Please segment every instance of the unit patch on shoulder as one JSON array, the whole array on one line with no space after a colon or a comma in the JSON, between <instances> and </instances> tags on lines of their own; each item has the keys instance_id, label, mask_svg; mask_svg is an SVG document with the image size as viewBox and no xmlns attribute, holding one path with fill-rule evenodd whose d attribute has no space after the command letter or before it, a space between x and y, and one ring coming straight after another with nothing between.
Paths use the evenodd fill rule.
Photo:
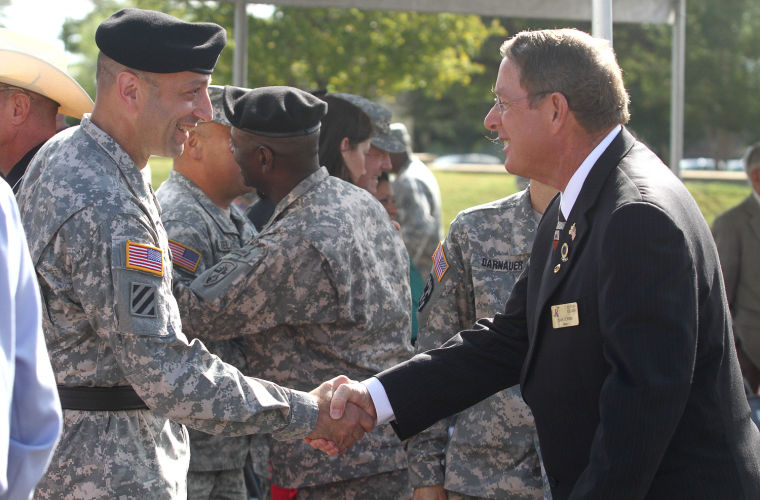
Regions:
<instances>
[{"instance_id":1,"label":"unit patch on shoulder","mask_svg":"<svg viewBox=\"0 0 760 500\"><path fill-rule=\"evenodd\" d=\"M163 276L163 267L162 252L160 248L142 244L127 241L126 252L126 268L148 272L159 276Z\"/></svg>"},{"instance_id":2,"label":"unit patch on shoulder","mask_svg":"<svg viewBox=\"0 0 760 500\"><path fill-rule=\"evenodd\" d=\"M168 239L169 248L173 264L185 269L191 272L195 272L200 261L201 256L200 252L179 243L173 240Z\"/></svg>"},{"instance_id":3,"label":"unit patch on shoulder","mask_svg":"<svg viewBox=\"0 0 760 500\"><path fill-rule=\"evenodd\" d=\"M440 282L448 269L449 269L449 266L443 250L442 242L440 242L436 249L432 257L434 268L438 282Z\"/></svg>"},{"instance_id":4,"label":"unit patch on shoulder","mask_svg":"<svg viewBox=\"0 0 760 500\"><path fill-rule=\"evenodd\" d=\"M131 283L130 304L130 311L132 315L146 317L156 317L156 305L157 293L156 286L139 283Z\"/></svg>"}]
</instances>

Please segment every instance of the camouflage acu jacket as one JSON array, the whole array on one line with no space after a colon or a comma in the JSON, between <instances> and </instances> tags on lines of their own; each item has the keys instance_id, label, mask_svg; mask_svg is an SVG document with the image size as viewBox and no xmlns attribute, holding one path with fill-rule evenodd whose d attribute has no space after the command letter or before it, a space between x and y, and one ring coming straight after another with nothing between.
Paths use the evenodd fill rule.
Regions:
<instances>
[{"instance_id":1,"label":"camouflage acu jacket","mask_svg":"<svg viewBox=\"0 0 760 500\"><path fill-rule=\"evenodd\" d=\"M442 229L441 196L437 181L433 173L422 161L415 157L410 162L396 177L393 183L394 202L398 210L398 220L407 250L415 266L423 275L430 268L430 257L443 236Z\"/></svg>"},{"instance_id":2,"label":"camouflage acu jacket","mask_svg":"<svg viewBox=\"0 0 760 500\"><path fill-rule=\"evenodd\" d=\"M177 306L171 292L172 269L167 240L154 194L127 153L114 140L85 116L80 126L61 132L42 147L30 166L19 196L22 216L43 299L43 330L58 384L71 387L131 385L151 410L96 412L64 410L64 431L50 466L37 491L38 498L184 498L188 456L186 430L178 422L212 433L235 435L274 431L279 437L296 439L308 434L315 422L317 411L314 397L245 376L209 353L197 340L189 343L182 332Z\"/></svg>"},{"instance_id":3,"label":"camouflage acu jacket","mask_svg":"<svg viewBox=\"0 0 760 500\"><path fill-rule=\"evenodd\" d=\"M217 338L244 335L250 373L296 388L309 388L340 373L361 380L410 357L410 303L408 257L401 239L380 203L365 191L329 175L323 167L299 183L276 207L272 218L250 244L227 255L221 262L198 277L187 292L178 296L185 329ZM343 455L331 458L303 443L270 442L274 484L291 488L328 483L407 468L403 447L389 426L380 426Z\"/></svg>"},{"instance_id":4,"label":"camouflage acu jacket","mask_svg":"<svg viewBox=\"0 0 760 500\"><path fill-rule=\"evenodd\" d=\"M206 269L212 266L231 250L239 248L256 236L255 228L233 203L227 212L215 205L197 185L179 172L172 170L168 178L156 192L161 208L161 218L167 233L172 258L174 282L189 283ZM215 436L189 429L190 443L190 471L211 471L243 468L251 445L249 436L231 437ZM207 348L226 362L240 369L245 368L245 357L242 345L237 339L206 344Z\"/></svg>"},{"instance_id":5,"label":"camouflage acu jacket","mask_svg":"<svg viewBox=\"0 0 760 500\"><path fill-rule=\"evenodd\" d=\"M512 287L527 263L539 217L531 206L529 194L526 190L503 199L464 210L453 221L446 239L442 244L440 262L445 263L431 271L420 305L420 326L417 349L422 351L437 347L459 331L471 327L478 318L491 316L502 311ZM408 445L410 479L414 487L443 484L447 490L484 498L543 498L540 465L534 445L535 428L532 415L516 386L496 394L461 413L452 420L441 421L426 431L410 439ZM450 439L447 432L451 422L455 425Z\"/></svg>"}]
</instances>

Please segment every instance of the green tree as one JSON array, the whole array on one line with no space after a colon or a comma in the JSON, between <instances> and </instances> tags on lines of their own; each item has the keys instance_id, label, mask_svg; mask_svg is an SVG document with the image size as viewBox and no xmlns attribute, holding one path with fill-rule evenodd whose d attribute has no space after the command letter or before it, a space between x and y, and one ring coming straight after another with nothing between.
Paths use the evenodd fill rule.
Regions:
<instances>
[{"instance_id":1,"label":"green tree","mask_svg":"<svg viewBox=\"0 0 760 500\"><path fill-rule=\"evenodd\" d=\"M482 43L492 34L503 32L499 24L484 25L478 16L330 9L277 8L270 18L249 18L248 58L249 86L290 85L306 89L325 88L332 91L352 92L372 98L384 97L391 100L398 93L411 90L420 90L426 95L441 95L455 84L468 84L473 76L484 71L484 67L472 59L479 54ZM93 82L97 49L94 43L94 32L100 22L119 8L134 7L159 10L190 21L210 21L219 23L228 29L230 43L223 53L215 70L214 81L222 84L231 82L233 49L233 5L228 3L167 0L94 0L94 10L83 19L67 21L62 32L68 51L84 54L84 61L76 70L82 82Z\"/></svg>"}]
</instances>

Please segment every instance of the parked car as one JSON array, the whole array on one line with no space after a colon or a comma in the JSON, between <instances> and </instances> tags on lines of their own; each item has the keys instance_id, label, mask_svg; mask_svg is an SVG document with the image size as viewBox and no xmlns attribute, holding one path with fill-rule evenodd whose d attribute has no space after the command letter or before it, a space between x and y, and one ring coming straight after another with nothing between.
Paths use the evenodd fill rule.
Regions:
<instances>
[{"instance_id":1,"label":"parked car","mask_svg":"<svg viewBox=\"0 0 760 500\"><path fill-rule=\"evenodd\" d=\"M485 164L494 165L503 164L504 160L492 155L479 153L469 153L465 154L458 154L444 155L437 158L433 161L433 165L445 165L468 164Z\"/></svg>"},{"instance_id":2,"label":"parked car","mask_svg":"<svg viewBox=\"0 0 760 500\"><path fill-rule=\"evenodd\" d=\"M715 159L711 158L698 157L700 158L685 158L681 159L679 164L680 170L714 170L718 167Z\"/></svg>"},{"instance_id":3,"label":"parked car","mask_svg":"<svg viewBox=\"0 0 760 500\"><path fill-rule=\"evenodd\" d=\"M732 159L726 160L726 171L744 171L744 164L743 159L739 158Z\"/></svg>"}]
</instances>

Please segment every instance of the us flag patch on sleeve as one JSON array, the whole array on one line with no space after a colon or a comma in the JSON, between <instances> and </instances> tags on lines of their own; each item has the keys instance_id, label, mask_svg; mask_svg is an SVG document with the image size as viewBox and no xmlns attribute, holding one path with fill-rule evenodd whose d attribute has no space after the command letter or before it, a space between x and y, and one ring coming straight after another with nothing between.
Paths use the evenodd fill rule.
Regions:
<instances>
[{"instance_id":1,"label":"us flag patch on sleeve","mask_svg":"<svg viewBox=\"0 0 760 500\"><path fill-rule=\"evenodd\" d=\"M173 264L181 267L191 272L195 272L198 266L201 256L199 252L191 248L181 244L173 240L169 239L169 248Z\"/></svg>"},{"instance_id":2,"label":"us flag patch on sleeve","mask_svg":"<svg viewBox=\"0 0 760 500\"><path fill-rule=\"evenodd\" d=\"M163 276L163 267L162 252L160 248L142 244L127 241L126 252L126 268L148 272L159 276Z\"/></svg>"},{"instance_id":3,"label":"us flag patch on sleeve","mask_svg":"<svg viewBox=\"0 0 760 500\"><path fill-rule=\"evenodd\" d=\"M432 257L434 268L438 282L440 282L448 269L450 269L442 247L442 242L440 242L436 249Z\"/></svg>"}]
</instances>

